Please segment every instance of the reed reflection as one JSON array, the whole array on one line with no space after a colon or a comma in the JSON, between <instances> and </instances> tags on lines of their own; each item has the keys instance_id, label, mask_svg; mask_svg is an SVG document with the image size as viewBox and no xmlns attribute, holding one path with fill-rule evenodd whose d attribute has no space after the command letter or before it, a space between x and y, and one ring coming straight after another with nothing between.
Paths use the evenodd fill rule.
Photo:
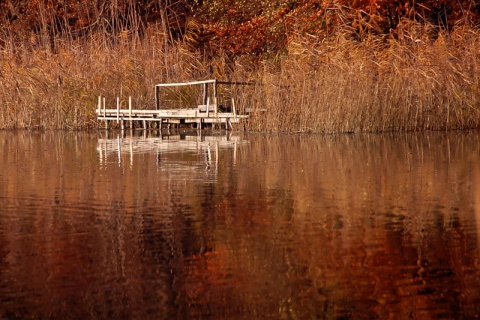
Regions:
<instances>
[{"instance_id":1,"label":"reed reflection","mask_svg":"<svg viewBox=\"0 0 480 320\"><path fill-rule=\"evenodd\" d=\"M422 134L317 136L313 135L252 135L235 139L222 134L217 137L157 136L110 137L93 135L0 133L0 159L4 168L0 171L0 292L1 316L7 318L43 317L164 318L408 318L474 318L479 312L478 172L479 132L455 132Z\"/></svg>"}]
</instances>

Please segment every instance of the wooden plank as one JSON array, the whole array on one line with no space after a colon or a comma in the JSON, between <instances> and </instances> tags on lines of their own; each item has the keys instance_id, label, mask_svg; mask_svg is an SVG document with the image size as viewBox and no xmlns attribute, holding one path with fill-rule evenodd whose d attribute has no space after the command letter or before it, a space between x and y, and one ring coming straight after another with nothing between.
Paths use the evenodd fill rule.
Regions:
<instances>
[{"instance_id":1,"label":"wooden plank","mask_svg":"<svg viewBox=\"0 0 480 320\"><path fill-rule=\"evenodd\" d=\"M129 117L127 116L121 116L120 118L124 120L141 120L146 119L152 121L157 121L160 119L170 118L181 119L185 119L189 118L193 119L200 118L211 118L213 117L208 117L206 113L200 113L195 116L195 114L171 115L166 114L160 115L142 115ZM220 119L229 118L247 119L250 117L247 115L237 115L235 116L231 113L219 113L215 118L222 118ZM117 114L106 114L108 115L98 117L98 120L117 120Z\"/></svg>"},{"instance_id":2,"label":"wooden plank","mask_svg":"<svg viewBox=\"0 0 480 320\"><path fill-rule=\"evenodd\" d=\"M141 114L137 114L133 110L131 118L128 114L120 114L120 118L127 120L131 120L129 119L136 120L142 118L147 118L156 121L160 118L209 118L206 112L204 113L199 113L195 114L195 112L185 113L178 113L144 114L146 113ZM216 118L237 118L246 119L250 117L247 115L235 115L232 113L218 113ZM107 114L97 116L99 120L104 120L107 118L115 120L117 119L117 113L105 113Z\"/></svg>"},{"instance_id":3,"label":"wooden plank","mask_svg":"<svg viewBox=\"0 0 480 320\"><path fill-rule=\"evenodd\" d=\"M182 122L180 121L182 120L178 119L167 118L165 119L166 123L170 123L179 124Z\"/></svg>"},{"instance_id":4,"label":"wooden plank","mask_svg":"<svg viewBox=\"0 0 480 320\"><path fill-rule=\"evenodd\" d=\"M210 79L208 80L204 80L187 82L173 83L168 83L156 84L156 87L163 87L180 86L184 86L193 85L204 84L213 83L217 81L214 79Z\"/></svg>"},{"instance_id":5,"label":"wooden plank","mask_svg":"<svg viewBox=\"0 0 480 320\"><path fill-rule=\"evenodd\" d=\"M198 107L198 111L201 113L206 113L207 107L206 103L205 105L199 105ZM208 111L212 112L211 110Z\"/></svg>"}]
</instances>

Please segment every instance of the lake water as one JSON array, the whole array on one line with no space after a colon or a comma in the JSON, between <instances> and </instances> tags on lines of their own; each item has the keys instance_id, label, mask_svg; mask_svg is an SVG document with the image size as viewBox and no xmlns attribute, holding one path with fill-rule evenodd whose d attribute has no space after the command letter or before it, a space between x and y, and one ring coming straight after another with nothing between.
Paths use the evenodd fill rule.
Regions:
<instances>
[{"instance_id":1,"label":"lake water","mask_svg":"<svg viewBox=\"0 0 480 320\"><path fill-rule=\"evenodd\" d=\"M384 319L479 318L480 308L480 131L471 131L373 135L275 135L185 132L161 136L157 133L140 131L120 136L116 133L0 132L0 319L40 318L163 319L193 318L198 319Z\"/></svg>"}]
</instances>

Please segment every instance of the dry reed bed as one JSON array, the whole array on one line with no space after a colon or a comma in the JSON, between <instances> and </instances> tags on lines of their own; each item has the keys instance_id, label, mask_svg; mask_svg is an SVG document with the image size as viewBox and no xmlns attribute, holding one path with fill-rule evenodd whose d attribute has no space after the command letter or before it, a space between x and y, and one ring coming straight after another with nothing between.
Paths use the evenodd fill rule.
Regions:
<instances>
[{"instance_id":1,"label":"dry reed bed","mask_svg":"<svg viewBox=\"0 0 480 320\"><path fill-rule=\"evenodd\" d=\"M0 51L0 103L0 128L80 129L96 127L95 110L98 95L103 95L113 104L114 96L133 97L137 108L153 107L153 87L154 83L215 77L236 80L255 80L263 85L252 87L243 98L243 103L254 108L267 109L268 113L260 113L249 121L248 129L258 131L311 132L342 132L459 129L478 127L480 118L480 32L472 27L459 27L453 32L432 37L434 30L424 25L409 24L399 28L397 37L367 35L362 41L353 40L341 31L328 40L318 41L300 37L291 40L286 54L276 59L264 59L253 64L250 59L237 59L233 64L221 54L207 60L183 43L167 47L162 33L156 29L150 29L141 40L127 32L122 33L109 45L103 36L91 36L80 41L56 39L56 52L44 49L37 38L18 43L11 42Z\"/></svg>"},{"instance_id":2,"label":"dry reed bed","mask_svg":"<svg viewBox=\"0 0 480 320\"><path fill-rule=\"evenodd\" d=\"M425 26L414 26L400 30L399 39L384 39L372 36L361 42L349 40L341 34L335 39L320 43L308 44L302 39L290 43L289 54L281 63L280 70L262 72L261 77L266 86L260 89L264 98L263 103L270 112L268 118L259 118L251 124L252 129L310 132L336 132L420 130L459 129L478 127L480 119L480 36L477 29L459 28L449 35L440 34L434 41ZM265 70L275 68L267 62Z\"/></svg>"},{"instance_id":3,"label":"dry reed bed","mask_svg":"<svg viewBox=\"0 0 480 320\"><path fill-rule=\"evenodd\" d=\"M59 40L56 44L56 52L44 49L36 43L22 43L12 48L0 51L0 72L3 79L0 83L0 100L3 106L0 110L0 128L57 129L72 129L93 128L97 126L95 112L98 95L104 96L113 108L115 97L120 96L125 101L129 95L133 97L136 108L146 108L154 106L153 88L155 83L171 79L197 77L195 70L201 69L201 61L195 58L192 53L181 46L170 47L165 51L162 34L152 31L141 40L135 40L127 33L120 34L115 45L107 44L101 36L78 42L63 42Z\"/></svg>"}]
</instances>

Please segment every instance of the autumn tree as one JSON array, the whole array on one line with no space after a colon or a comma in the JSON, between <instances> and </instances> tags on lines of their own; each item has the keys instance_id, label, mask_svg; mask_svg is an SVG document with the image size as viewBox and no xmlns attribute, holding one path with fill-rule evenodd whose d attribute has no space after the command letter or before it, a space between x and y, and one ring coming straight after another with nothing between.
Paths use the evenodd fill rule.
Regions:
<instances>
[{"instance_id":1,"label":"autumn tree","mask_svg":"<svg viewBox=\"0 0 480 320\"><path fill-rule=\"evenodd\" d=\"M471 0L356 0L352 1L342 0L133 0L90 0L78 1L56 0L5 0L0 3L0 18L2 22L2 31L18 38L27 37L31 34L40 36L44 45L54 45L56 37L82 38L97 31L113 41L120 31L128 31L138 37L142 37L144 30L150 25L157 25L172 42L187 35L193 46L204 47L211 51L223 50L232 54L258 54L273 53L283 50L292 36L304 36L325 37L337 30L347 31L359 39L370 33L392 34L402 21L413 21L433 25L439 30L450 30L460 23L480 24L480 2Z\"/></svg>"},{"instance_id":2,"label":"autumn tree","mask_svg":"<svg viewBox=\"0 0 480 320\"><path fill-rule=\"evenodd\" d=\"M235 54L248 53L263 53L273 51L282 50L291 35L312 35L318 37L327 36L340 28L344 31L349 30L352 34L360 39L365 35L371 33L389 34L395 30L401 21L407 20L423 23L431 24L439 29L450 30L457 24L462 22L475 23L480 23L480 5L470 0L447 1L421 0L357 0L353 1L341 0L268 0L259 1L237 0L206 0L197 2L193 17L202 23L203 34L214 48L221 48Z\"/></svg>"}]
</instances>

